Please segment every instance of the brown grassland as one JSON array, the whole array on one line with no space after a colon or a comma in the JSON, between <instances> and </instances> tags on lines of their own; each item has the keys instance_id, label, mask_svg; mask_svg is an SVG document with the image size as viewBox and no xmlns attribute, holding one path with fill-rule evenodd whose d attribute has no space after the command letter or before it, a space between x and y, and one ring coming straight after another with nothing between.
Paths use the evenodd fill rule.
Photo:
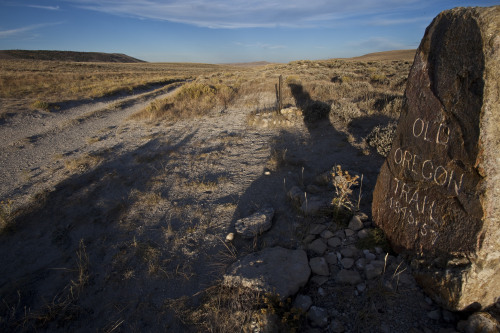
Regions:
<instances>
[{"instance_id":1,"label":"brown grassland","mask_svg":"<svg viewBox=\"0 0 500 333\"><path fill-rule=\"evenodd\" d=\"M11 243L18 247L16 253L29 253L29 248L19 245L33 235L28 244L39 249L41 259L21 258L37 268L34 273L14 260L5 260L9 267L23 267L27 272L15 272L0 281L0 331L85 331L86 325L99 332L174 330L181 328L201 332L235 332L235 327L248 328L256 314L274 313L281 319L280 330L284 332L299 330L305 317L287 301L282 302L275 296L220 285L221 271L240 256L266 246L266 241L259 239L233 244L223 241L234 219L255 208L259 199L282 200L277 211L288 219L316 223L313 217L299 215L284 198L289 183L283 184L286 177L303 186L324 171L327 160L320 151L333 151L342 164L343 153L350 150L345 164L358 165L357 159L381 164L382 159L369 145L386 152L380 141L369 142L367 135L379 125L383 126L398 119L414 50L368 56L357 59L301 60L288 63L246 66L181 63L80 63L57 61L0 60L0 120L36 111L46 115L71 102L151 90L178 83L180 87L175 92L147 103L120 124L80 141L87 147L100 145L101 151L58 152L57 159L64 160L56 171L64 175L53 189L32 194L32 202L21 206L12 197L0 197L0 240L4 240L3 251ZM300 123L285 125L289 119L277 112L277 84L281 75L283 82L282 105L300 109L304 115ZM125 149L125 140L106 148L107 138L138 129L144 130L133 148ZM301 243L304 230L298 227L293 239ZM379 166L373 164L370 168L373 186ZM254 124L268 115L271 121L260 127ZM343 198L342 205L359 208L360 202L348 202ZM22 150L33 145L36 137L22 143ZM360 203L366 211L371 203L366 200ZM44 230L37 230L38 221L44 221ZM265 168L272 176L261 176ZM317 125L316 120L324 120L325 124ZM31 172L24 177L31 182ZM116 105L118 112L126 106Z\"/></svg>"}]
</instances>

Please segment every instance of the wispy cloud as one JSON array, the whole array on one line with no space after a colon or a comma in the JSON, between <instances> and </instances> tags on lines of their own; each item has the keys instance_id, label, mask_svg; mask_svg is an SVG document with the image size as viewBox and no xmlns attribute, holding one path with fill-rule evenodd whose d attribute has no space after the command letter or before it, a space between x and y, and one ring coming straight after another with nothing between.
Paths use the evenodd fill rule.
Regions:
<instances>
[{"instance_id":1,"label":"wispy cloud","mask_svg":"<svg viewBox=\"0 0 500 333\"><path fill-rule=\"evenodd\" d=\"M31 37L34 35L27 36L27 33L31 33L36 30L51 26L58 25L63 23L65 22L55 22L51 23L47 23L30 25L13 29L5 30L0 30L0 38L26 37Z\"/></svg>"},{"instance_id":2,"label":"wispy cloud","mask_svg":"<svg viewBox=\"0 0 500 333\"><path fill-rule=\"evenodd\" d=\"M285 26L286 27L308 27L323 26L337 20L358 15L378 14L387 8L402 9L420 1L414 0L382 0L378 1L362 0L290 0L286 1L274 0L180 0L163 1L157 0L64 0L84 9L98 11L116 15L129 16L148 19L163 20L189 24L202 27L221 28L240 28ZM425 2L430 0L419 0Z\"/></svg>"},{"instance_id":3,"label":"wispy cloud","mask_svg":"<svg viewBox=\"0 0 500 333\"><path fill-rule=\"evenodd\" d=\"M25 7L35 8L40 9L56 11L61 9L60 8L59 6L52 6L34 5L25 5Z\"/></svg>"}]
</instances>

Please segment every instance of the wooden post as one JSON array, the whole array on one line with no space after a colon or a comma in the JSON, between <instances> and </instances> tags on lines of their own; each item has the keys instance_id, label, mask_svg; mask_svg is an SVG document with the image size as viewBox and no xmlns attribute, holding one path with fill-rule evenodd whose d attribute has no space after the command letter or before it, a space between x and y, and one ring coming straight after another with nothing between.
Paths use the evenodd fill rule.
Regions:
<instances>
[{"instance_id":1,"label":"wooden post","mask_svg":"<svg viewBox=\"0 0 500 333\"><path fill-rule=\"evenodd\" d=\"M278 114L280 114L283 107L282 102L282 75L279 76L278 93Z\"/></svg>"}]
</instances>

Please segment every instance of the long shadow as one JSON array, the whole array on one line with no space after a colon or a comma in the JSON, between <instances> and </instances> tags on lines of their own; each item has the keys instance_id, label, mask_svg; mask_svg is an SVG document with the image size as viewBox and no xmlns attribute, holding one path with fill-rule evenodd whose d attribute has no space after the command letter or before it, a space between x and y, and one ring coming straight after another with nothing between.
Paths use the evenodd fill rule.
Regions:
<instances>
[{"instance_id":1,"label":"long shadow","mask_svg":"<svg viewBox=\"0 0 500 333\"><path fill-rule=\"evenodd\" d=\"M171 206L166 206L163 213L165 217L152 226L148 219L148 205L130 219L130 207L137 207L136 193L149 193L152 181L165 176L165 167L172 153L191 143L196 132L180 135L173 145L155 138L132 151L115 156L113 151L106 161L89 171L74 175L58 184L53 191L36 196L34 205L16 218L14 230L0 235L0 248L2 273L0 277L0 315L8 320L0 322L0 330L5 331L59 330L72 331L83 329L97 331L122 320L121 328L128 330L157 330L161 327L170 327L174 330L182 331L182 326L170 311L165 309L164 300L169 297L176 298L193 292L190 286L181 275L183 267L182 253L176 249L173 241L166 240L162 232L170 225ZM167 173L161 197L169 199L169 182L173 182L174 174ZM208 284L211 280L210 275L196 274L193 283ZM194 260L193 267L200 267L205 259L202 255ZM155 266L158 271L151 271Z\"/></svg>"},{"instance_id":2,"label":"long shadow","mask_svg":"<svg viewBox=\"0 0 500 333\"><path fill-rule=\"evenodd\" d=\"M310 199L319 198L328 202L334 197L334 189L330 179L332 167L338 164L352 175L364 175L364 180L361 195L360 209L369 215L371 211L371 194L379 171L384 159L377 155L364 155L362 151L351 144L346 134L336 129L329 119L330 105L321 101L314 101L308 92L299 84L290 84L289 87L296 104L302 111L304 124L308 132L299 132L283 128L270 143L271 159L275 156L281 157L278 164L267 176L264 172L267 166L263 166L263 175L254 181L239 198L238 206L232 219L233 224L239 219L247 216L267 205L272 205L275 209L274 226L267 232L258 238L257 249L277 245L288 247L297 247L297 228L301 228L305 222L304 217L297 206L289 201L286 194L294 186L298 186ZM241 248L249 247L249 241L237 238L236 245ZM316 216L318 220L333 220L328 216ZM357 202L359 187L354 192L353 200Z\"/></svg>"}]
</instances>

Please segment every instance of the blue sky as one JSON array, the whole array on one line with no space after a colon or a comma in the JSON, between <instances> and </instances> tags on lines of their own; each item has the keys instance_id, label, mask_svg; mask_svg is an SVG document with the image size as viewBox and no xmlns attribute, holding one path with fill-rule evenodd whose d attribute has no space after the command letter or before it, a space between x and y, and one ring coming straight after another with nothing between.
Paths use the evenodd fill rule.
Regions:
<instances>
[{"instance_id":1,"label":"blue sky","mask_svg":"<svg viewBox=\"0 0 500 333\"><path fill-rule=\"evenodd\" d=\"M0 0L0 49L62 50L122 53L148 61L200 62L215 63L260 61L287 62L294 60L308 59L312 60L356 56L372 52L417 48L427 26L440 11L459 6L488 6L500 4L500 1L484 0L309 0L37 0Z\"/></svg>"}]
</instances>

